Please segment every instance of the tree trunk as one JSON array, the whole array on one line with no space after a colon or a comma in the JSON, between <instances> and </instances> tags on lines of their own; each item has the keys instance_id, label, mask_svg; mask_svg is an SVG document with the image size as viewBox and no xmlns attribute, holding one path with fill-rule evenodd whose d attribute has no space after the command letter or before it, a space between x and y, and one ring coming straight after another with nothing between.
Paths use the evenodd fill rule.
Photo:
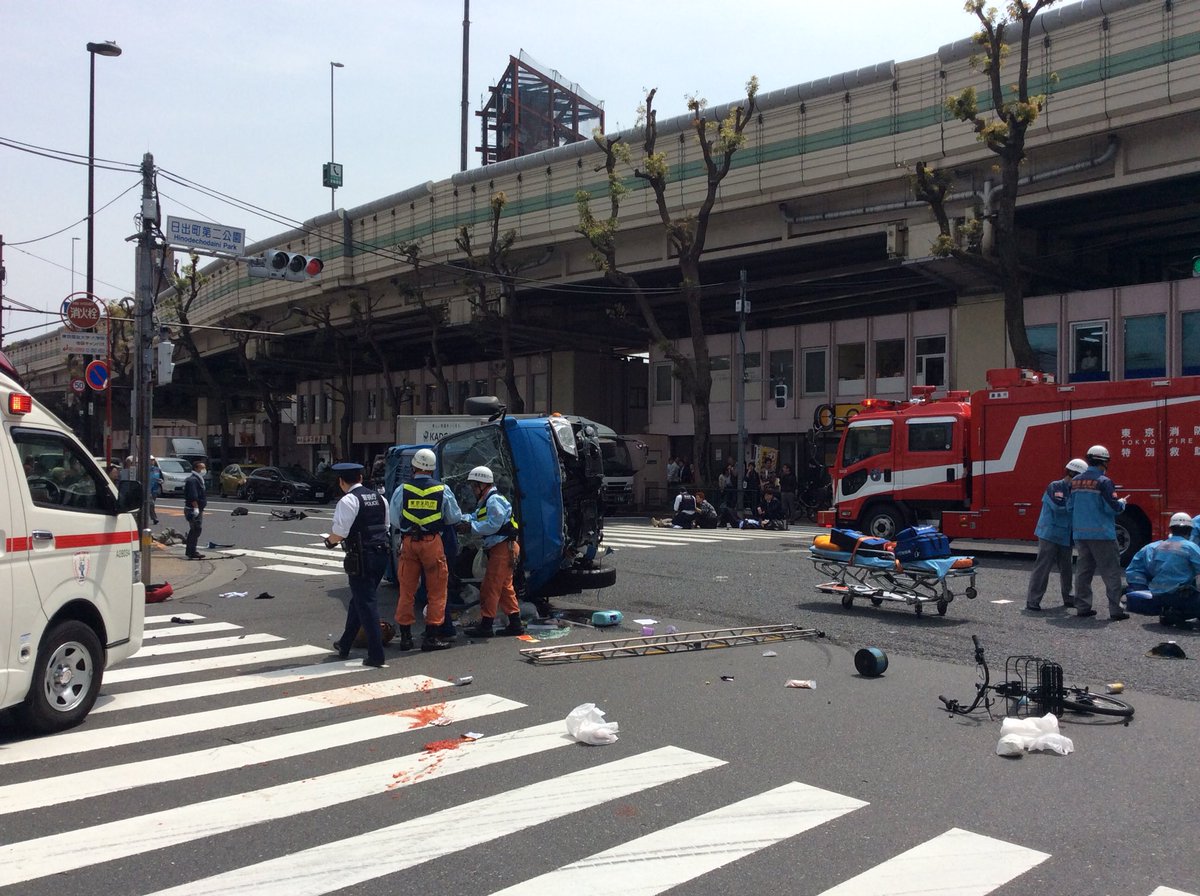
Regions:
<instances>
[{"instance_id":1,"label":"tree trunk","mask_svg":"<svg viewBox=\"0 0 1200 896\"><path fill-rule=\"evenodd\" d=\"M1020 158L1014 154L1002 156L1001 168L1002 178L1002 192L997 203L996 227L997 231L997 254L1000 265L1003 288L1006 331L1017 367L1037 369L1037 356L1028 340L1023 301L1023 275L1021 269L1020 254L1016 236L1015 210L1019 179Z\"/></svg>"}]
</instances>

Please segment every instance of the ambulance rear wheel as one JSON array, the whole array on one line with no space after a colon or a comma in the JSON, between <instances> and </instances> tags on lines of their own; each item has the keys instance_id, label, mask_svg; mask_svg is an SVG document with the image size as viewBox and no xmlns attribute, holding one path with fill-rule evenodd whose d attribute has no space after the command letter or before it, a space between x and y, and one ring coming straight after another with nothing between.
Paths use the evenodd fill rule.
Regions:
<instances>
[{"instance_id":1,"label":"ambulance rear wheel","mask_svg":"<svg viewBox=\"0 0 1200 896\"><path fill-rule=\"evenodd\" d=\"M92 708L98 696L103 675L104 655L100 640L92 628L77 620L66 620L48 631L39 650L30 690L19 712L24 725L34 731L45 733L64 730L80 723Z\"/></svg>"},{"instance_id":2,"label":"ambulance rear wheel","mask_svg":"<svg viewBox=\"0 0 1200 896\"><path fill-rule=\"evenodd\" d=\"M864 516L863 529L863 534L888 540L894 540L897 532L904 528L906 524L903 513L898 506L890 502L884 502L871 507Z\"/></svg>"}]
</instances>

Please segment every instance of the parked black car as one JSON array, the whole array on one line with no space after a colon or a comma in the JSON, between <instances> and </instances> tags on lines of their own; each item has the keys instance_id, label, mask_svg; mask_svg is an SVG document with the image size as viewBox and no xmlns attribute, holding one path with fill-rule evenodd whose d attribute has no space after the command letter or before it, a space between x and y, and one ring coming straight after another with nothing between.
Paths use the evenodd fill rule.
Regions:
<instances>
[{"instance_id":1,"label":"parked black car","mask_svg":"<svg viewBox=\"0 0 1200 896\"><path fill-rule=\"evenodd\" d=\"M253 470L247 477L242 488L245 499L252 502L262 499L278 500L283 503L313 502L318 503L328 503L333 496L327 485L300 469L268 466Z\"/></svg>"}]
</instances>

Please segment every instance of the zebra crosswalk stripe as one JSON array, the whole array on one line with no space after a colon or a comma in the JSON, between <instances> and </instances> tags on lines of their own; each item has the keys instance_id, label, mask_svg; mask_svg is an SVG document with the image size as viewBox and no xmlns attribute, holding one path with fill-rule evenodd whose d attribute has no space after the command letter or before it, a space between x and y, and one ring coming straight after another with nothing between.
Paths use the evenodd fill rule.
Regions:
<instances>
[{"instance_id":1,"label":"zebra crosswalk stripe","mask_svg":"<svg viewBox=\"0 0 1200 896\"><path fill-rule=\"evenodd\" d=\"M524 704L487 694L483 694L439 704L348 721L219 747L77 772L0 787L0 815L24 811L146 786L235 770L246 766L281 760L399 734L445 721L452 723L522 708Z\"/></svg>"},{"instance_id":2,"label":"zebra crosswalk stripe","mask_svg":"<svg viewBox=\"0 0 1200 896\"><path fill-rule=\"evenodd\" d=\"M177 677L220 669L249 667L260 664L329 654L329 648L310 645L300 645L252 652L215 655L166 663L130 665L122 665L104 672L103 683L108 685L166 677Z\"/></svg>"},{"instance_id":3,"label":"zebra crosswalk stripe","mask_svg":"<svg viewBox=\"0 0 1200 896\"><path fill-rule=\"evenodd\" d=\"M284 641L282 637L264 633L251 633L237 636L179 643L145 645L130 659L153 657L190 652L215 650L252 644L258 644Z\"/></svg>"},{"instance_id":4,"label":"zebra crosswalk stripe","mask_svg":"<svg viewBox=\"0 0 1200 896\"><path fill-rule=\"evenodd\" d=\"M667 746L448 808L397 824L161 891L151 896L223 896L234 891L241 896L272 896L284 892L292 896L316 896L349 887L506 836L602 804L722 766L724 761L672 746ZM470 752L487 743L487 739L471 746ZM556 794L553 800L546 799L547 791Z\"/></svg>"},{"instance_id":5,"label":"zebra crosswalk stripe","mask_svg":"<svg viewBox=\"0 0 1200 896\"><path fill-rule=\"evenodd\" d=\"M813 828L867 805L864 801L796 782L791 783L630 841L500 891L492 896L540 896L547 893L585 893L589 896L649 896L663 892L773 844Z\"/></svg>"},{"instance_id":6,"label":"zebra crosswalk stripe","mask_svg":"<svg viewBox=\"0 0 1200 896\"><path fill-rule=\"evenodd\" d=\"M337 662L324 662L304 666L268 670L263 672L189 683L175 684L168 688L155 687L112 695L101 694L90 713L94 714L167 703L176 704L190 700L263 688L284 686L302 681L315 680L352 673L374 672L369 668L354 660Z\"/></svg>"},{"instance_id":7,"label":"zebra crosswalk stripe","mask_svg":"<svg viewBox=\"0 0 1200 896\"><path fill-rule=\"evenodd\" d=\"M56 849L65 832L0 847L0 887L177 845L383 793L421 781L531 755L575 743L566 733L561 720L545 725L490 737L456 750L421 752L257 790L190 804L185 811L175 808L105 823L70 832L71 850ZM278 877L261 879L251 873L244 881L211 892L248 892L256 881L272 894L292 891ZM599 766L574 775L570 785L591 793L610 790L607 781L592 778L605 767ZM530 787L529 801L546 803L543 783ZM368 837L377 859L381 842L393 843L378 831ZM491 823L468 813L460 823L465 827ZM517 808L500 799L497 813L504 818ZM675 772L683 767L682 758L662 763ZM442 839L431 826L422 839ZM335 867L341 864L336 851L327 859Z\"/></svg>"},{"instance_id":8,"label":"zebra crosswalk stripe","mask_svg":"<svg viewBox=\"0 0 1200 896\"><path fill-rule=\"evenodd\" d=\"M881 893L928 893L945 892L947 870L953 870L955 896L984 896L1049 858L1049 854L958 828L952 828L944 833L920 844L824 892L820 896L876 896Z\"/></svg>"},{"instance_id":9,"label":"zebra crosswalk stripe","mask_svg":"<svg viewBox=\"0 0 1200 896\"><path fill-rule=\"evenodd\" d=\"M143 644L160 639L191 635L209 634L221 631L228 631L239 630L243 627L236 624L227 622L214 622L197 625L188 625L171 628L156 628L144 634Z\"/></svg>"},{"instance_id":10,"label":"zebra crosswalk stripe","mask_svg":"<svg viewBox=\"0 0 1200 896\"><path fill-rule=\"evenodd\" d=\"M302 715L331 707L344 706L389 697L395 697L435 687L447 687L450 683L420 675L349 686L343 688L231 707L96 729L78 729L62 733L53 738L17 742L7 746L0 754L0 765L73 754L176 736L191 734L247 723Z\"/></svg>"}]
</instances>

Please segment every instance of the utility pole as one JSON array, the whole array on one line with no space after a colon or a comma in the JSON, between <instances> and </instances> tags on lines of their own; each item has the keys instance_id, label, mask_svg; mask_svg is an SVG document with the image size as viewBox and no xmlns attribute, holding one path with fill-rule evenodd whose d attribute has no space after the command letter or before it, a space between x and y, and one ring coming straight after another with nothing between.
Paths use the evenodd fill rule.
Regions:
<instances>
[{"instance_id":1,"label":"utility pole","mask_svg":"<svg viewBox=\"0 0 1200 896\"><path fill-rule=\"evenodd\" d=\"M460 159L460 171L466 171L468 166L468 129L469 111L468 88L469 62L469 0L464 0L462 59L461 110Z\"/></svg>"},{"instance_id":2,"label":"utility pole","mask_svg":"<svg viewBox=\"0 0 1200 896\"><path fill-rule=\"evenodd\" d=\"M2 234L0 236L0 349L3 345L3 316L4 308L3 304L4 292L4 284L6 277L6 273L3 261L3 249L4 243Z\"/></svg>"},{"instance_id":3,"label":"utility pole","mask_svg":"<svg viewBox=\"0 0 1200 896\"><path fill-rule=\"evenodd\" d=\"M739 276L739 294L735 304L739 324L738 377L739 389L737 411L738 441L738 455L736 473L738 483L737 502L737 510L743 510L745 502L745 481L747 436L745 422L745 397L747 376L745 366L745 352L746 318L750 310L750 303L746 297L747 287L747 273L743 268Z\"/></svg>"},{"instance_id":4,"label":"utility pole","mask_svg":"<svg viewBox=\"0 0 1200 896\"><path fill-rule=\"evenodd\" d=\"M135 267L136 283L134 311L135 324L134 381L130 434L137 446L137 467L142 488L142 502L137 516L141 537L143 583L151 583L151 541L149 527L149 482L151 430L154 291L157 279L154 262L155 234L158 228L158 206L154 188L154 166L152 154L143 155L142 178L141 231L136 236L138 246Z\"/></svg>"}]
</instances>

